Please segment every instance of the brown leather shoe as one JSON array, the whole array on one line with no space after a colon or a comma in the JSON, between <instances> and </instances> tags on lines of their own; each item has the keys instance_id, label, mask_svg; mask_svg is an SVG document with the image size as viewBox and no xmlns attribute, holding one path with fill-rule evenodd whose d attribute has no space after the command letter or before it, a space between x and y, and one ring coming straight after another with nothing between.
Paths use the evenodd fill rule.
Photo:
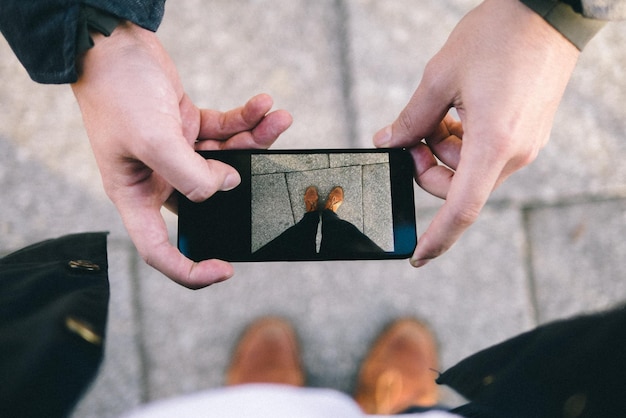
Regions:
<instances>
[{"instance_id":1,"label":"brown leather shoe","mask_svg":"<svg viewBox=\"0 0 626 418\"><path fill-rule=\"evenodd\" d=\"M288 322L280 318L268 317L253 322L246 330L240 340L231 360L226 376L226 385L233 385L249 383L273 383L300 386L304 385L304 372L302 366L295 332Z\"/></svg>"},{"instance_id":2,"label":"brown leather shoe","mask_svg":"<svg viewBox=\"0 0 626 418\"><path fill-rule=\"evenodd\" d=\"M344 198L344 192L341 186L335 186L330 192L326 200L325 209L329 209L336 212L343 202Z\"/></svg>"},{"instance_id":3,"label":"brown leather shoe","mask_svg":"<svg viewBox=\"0 0 626 418\"><path fill-rule=\"evenodd\" d=\"M319 198L318 189L314 186L310 186L305 190L304 199L306 212L313 212L317 210Z\"/></svg>"},{"instance_id":4,"label":"brown leather shoe","mask_svg":"<svg viewBox=\"0 0 626 418\"><path fill-rule=\"evenodd\" d=\"M435 381L437 375L435 371L438 367L436 343L430 330L422 323L413 319L401 319L395 322L382 333L375 342L361 368L355 393L355 400L366 414L395 414L403 411L412 406L430 407L436 404L438 400L438 390Z\"/></svg>"}]
</instances>

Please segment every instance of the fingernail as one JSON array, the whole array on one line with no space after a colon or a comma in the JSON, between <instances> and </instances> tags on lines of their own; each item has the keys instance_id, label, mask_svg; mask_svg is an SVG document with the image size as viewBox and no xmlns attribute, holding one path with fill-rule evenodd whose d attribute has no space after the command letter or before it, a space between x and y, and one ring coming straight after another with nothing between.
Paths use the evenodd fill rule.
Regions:
<instances>
[{"instance_id":1,"label":"fingernail","mask_svg":"<svg viewBox=\"0 0 626 418\"><path fill-rule=\"evenodd\" d=\"M390 143L392 136L392 129L391 125L390 125L375 133L373 141L375 146L380 147L385 147Z\"/></svg>"},{"instance_id":2,"label":"fingernail","mask_svg":"<svg viewBox=\"0 0 626 418\"><path fill-rule=\"evenodd\" d=\"M231 190L235 188L240 184L241 180L240 176L237 172L233 172L233 173L228 174L225 178L222 185L222 189L223 191L227 191Z\"/></svg>"},{"instance_id":3,"label":"fingernail","mask_svg":"<svg viewBox=\"0 0 626 418\"><path fill-rule=\"evenodd\" d=\"M427 264L430 260L426 259L415 259L411 258L410 261L410 263L413 267L418 268L423 266Z\"/></svg>"}]
</instances>

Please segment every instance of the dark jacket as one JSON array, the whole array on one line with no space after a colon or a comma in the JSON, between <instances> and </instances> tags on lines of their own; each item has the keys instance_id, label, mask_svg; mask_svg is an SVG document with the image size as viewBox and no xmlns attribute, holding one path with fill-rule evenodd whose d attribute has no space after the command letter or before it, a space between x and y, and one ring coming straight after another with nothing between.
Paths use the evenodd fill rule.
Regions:
<instances>
[{"instance_id":1,"label":"dark jacket","mask_svg":"<svg viewBox=\"0 0 626 418\"><path fill-rule=\"evenodd\" d=\"M560 417L593 418L626 418L626 307L621 307L612 311L579 317L547 324L471 356L441 375L437 383L448 385L471 401L453 412L469 418L545 418Z\"/></svg>"},{"instance_id":2,"label":"dark jacket","mask_svg":"<svg viewBox=\"0 0 626 418\"><path fill-rule=\"evenodd\" d=\"M95 376L102 359L109 298L109 289L105 232L71 235L33 245L0 259L0 417L66 417Z\"/></svg>"},{"instance_id":3,"label":"dark jacket","mask_svg":"<svg viewBox=\"0 0 626 418\"><path fill-rule=\"evenodd\" d=\"M68 83L76 81L78 76L76 68L77 42L85 25L81 20L81 8L92 7L107 12L121 19L130 21L152 31L156 31L163 17L165 0L1 0L0 5L0 30L10 45L14 52L33 80L42 83Z\"/></svg>"}]
</instances>

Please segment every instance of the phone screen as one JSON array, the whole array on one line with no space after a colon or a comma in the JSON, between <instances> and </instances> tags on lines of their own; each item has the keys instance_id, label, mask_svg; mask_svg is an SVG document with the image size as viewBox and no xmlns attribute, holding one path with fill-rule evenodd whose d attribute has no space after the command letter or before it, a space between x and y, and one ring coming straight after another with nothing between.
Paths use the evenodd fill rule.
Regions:
<instances>
[{"instance_id":1,"label":"phone screen","mask_svg":"<svg viewBox=\"0 0 626 418\"><path fill-rule=\"evenodd\" d=\"M215 258L231 261L290 261L407 258L416 246L415 212L413 186L413 161L406 149L353 150L250 150L204 151L200 152L205 158L219 160L233 166L240 174L242 183L233 190L217 193L205 202L194 203L179 195L178 246L182 253L196 261Z\"/></svg>"}]
</instances>

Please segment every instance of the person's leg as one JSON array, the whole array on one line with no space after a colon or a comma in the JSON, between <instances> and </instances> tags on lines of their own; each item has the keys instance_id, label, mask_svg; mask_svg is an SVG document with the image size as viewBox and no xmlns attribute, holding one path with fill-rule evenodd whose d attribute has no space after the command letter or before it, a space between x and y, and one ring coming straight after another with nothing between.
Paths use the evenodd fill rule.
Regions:
<instances>
[{"instance_id":1,"label":"person's leg","mask_svg":"<svg viewBox=\"0 0 626 418\"><path fill-rule=\"evenodd\" d=\"M276 260L291 259L314 259L316 256L316 237L320 217L317 208L319 196L316 186L310 186L305 190L304 199L306 211L301 220L255 252L254 255L260 259Z\"/></svg>"},{"instance_id":2,"label":"person's leg","mask_svg":"<svg viewBox=\"0 0 626 418\"><path fill-rule=\"evenodd\" d=\"M246 330L242 336L235 350L226 374L226 385L229 386L250 383L266 383L283 384L295 386L304 386L305 374L303 369L296 335L292 326L286 321L280 318L266 317L253 322Z\"/></svg>"},{"instance_id":3,"label":"person's leg","mask_svg":"<svg viewBox=\"0 0 626 418\"><path fill-rule=\"evenodd\" d=\"M438 390L436 382L438 364L436 343L432 333L425 324L413 319L400 319L389 326L375 341L360 370L354 398L365 413L372 414L395 414L422 411L432 408L436 408L438 400Z\"/></svg>"},{"instance_id":4,"label":"person's leg","mask_svg":"<svg viewBox=\"0 0 626 418\"><path fill-rule=\"evenodd\" d=\"M354 256L356 254L372 254L383 252L383 250L355 226L349 222L340 218L336 213L343 202L344 198L344 193L342 187L338 186L331 190L327 199L322 215L322 239L320 249L320 254L326 257L333 258L341 258Z\"/></svg>"}]
</instances>

